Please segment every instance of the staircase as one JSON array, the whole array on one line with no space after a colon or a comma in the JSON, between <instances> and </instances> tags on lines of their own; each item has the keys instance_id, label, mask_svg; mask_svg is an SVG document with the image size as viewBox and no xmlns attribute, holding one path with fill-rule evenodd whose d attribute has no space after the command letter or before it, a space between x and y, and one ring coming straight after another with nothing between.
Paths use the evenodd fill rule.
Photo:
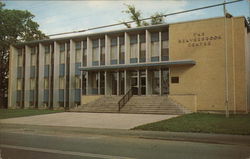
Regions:
<instances>
[{"instance_id":1,"label":"staircase","mask_svg":"<svg viewBox=\"0 0 250 159\"><path fill-rule=\"evenodd\" d=\"M188 113L189 111L184 108L180 105L176 103L172 100L166 96L133 96L128 102L121 110L120 112L123 113L127 113L146 114L168 114L175 115Z\"/></svg>"},{"instance_id":2,"label":"staircase","mask_svg":"<svg viewBox=\"0 0 250 159\"><path fill-rule=\"evenodd\" d=\"M94 112L111 113L118 113L118 101L123 97L119 96L104 96L94 101L87 104L85 104L70 111L85 112Z\"/></svg>"}]
</instances>

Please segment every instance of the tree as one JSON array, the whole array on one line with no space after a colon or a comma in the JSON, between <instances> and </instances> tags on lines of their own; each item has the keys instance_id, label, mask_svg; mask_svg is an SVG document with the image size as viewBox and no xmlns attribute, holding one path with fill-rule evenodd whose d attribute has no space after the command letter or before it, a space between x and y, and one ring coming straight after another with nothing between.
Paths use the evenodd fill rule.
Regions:
<instances>
[{"instance_id":1,"label":"tree","mask_svg":"<svg viewBox=\"0 0 250 159\"><path fill-rule=\"evenodd\" d=\"M3 107L7 105L7 100L5 96L7 94L8 86L8 65L9 49L10 45L19 42L35 40L47 38L42 32L38 29L39 27L38 23L37 23L32 20L34 17L29 11L15 10L4 9L5 4L1 2L0 3L0 107Z\"/></svg>"},{"instance_id":2,"label":"tree","mask_svg":"<svg viewBox=\"0 0 250 159\"><path fill-rule=\"evenodd\" d=\"M142 14L140 10L136 10L135 6L134 5L130 5L124 4L127 6L127 10L121 11L124 13L126 13L130 15L130 19L134 21L135 21L137 27L144 26L160 24L164 23L164 18L162 13L157 12L155 13L150 17L151 19L150 23L146 22L148 21L142 20L140 20L144 18L142 18ZM123 22L123 23L126 27L131 28L131 25L129 23Z\"/></svg>"}]
</instances>

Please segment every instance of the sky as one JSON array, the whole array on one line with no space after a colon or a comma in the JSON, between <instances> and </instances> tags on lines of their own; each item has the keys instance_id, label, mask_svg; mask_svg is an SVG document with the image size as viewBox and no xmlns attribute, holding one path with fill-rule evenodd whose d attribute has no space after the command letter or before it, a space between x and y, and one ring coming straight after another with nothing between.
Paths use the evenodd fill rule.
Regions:
<instances>
[{"instance_id":1,"label":"sky","mask_svg":"<svg viewBox=\"0 0 250 159\"><path fill-rule=\"evenodd\" d=\"M1 1L6 4L5 8L8 9L29 10L35 16L34 20L40 25L40 29L47 35L65 32L77 31L99 26L112 24L130 20L128 14L121 11L127 10L125 4L134 5L136 9L141 11L143 18L150 17L153 13L158 12L165 14L196 8L216 4L221 3L225 0L145 0L147 1L137 0L133 1L125 0L121 1L117 0L109 0L107 1L103 0L99 1L87 0L71 0L73 1L59 0L54 1L48 0L43 1L35 0L31 1L17 0L18 1L10 0L6 1L0 0ZM200 19L223 16L223 6L211 8L172 16L165 17L165 23L172 23ZM250 0L244 0L244 1L226 5L227 11L234 16L243 16L250 17ZM90 31L93 32L98 32L106 30L123 29L126 27L122 25L114 27ZM227 0L227 2L234 1L232 0ZM89 31L83 33L91 33Z\"/></svg>"}]
</instances>

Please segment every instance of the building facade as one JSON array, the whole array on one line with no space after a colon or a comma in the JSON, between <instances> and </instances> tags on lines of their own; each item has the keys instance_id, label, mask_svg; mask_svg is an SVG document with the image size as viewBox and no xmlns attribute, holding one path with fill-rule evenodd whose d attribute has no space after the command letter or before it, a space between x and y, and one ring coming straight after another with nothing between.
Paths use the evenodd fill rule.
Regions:
<instances>
[{"instance_id":1,"label":"building facade","mask_svg":"<svg viewBox=\"0 0 250 159\"><path fill-rule=\"evenodd\" d=\"M226 104L232 112L248 112L250 108L250 73L249 69L250 51L250 36L244 17L235 17L229 18L220 17L216 18L169 24L165 24L90 34L86 35L21 43L11 46L9 72L9 86L8 103L9 107L32 108L49 108L72 107L90 102L102 96L108 96L112 95L121 96L132 89L134 95L147 96L152 95L167 96L192 111L224 111Z\"/></svg>"}]
</instances>

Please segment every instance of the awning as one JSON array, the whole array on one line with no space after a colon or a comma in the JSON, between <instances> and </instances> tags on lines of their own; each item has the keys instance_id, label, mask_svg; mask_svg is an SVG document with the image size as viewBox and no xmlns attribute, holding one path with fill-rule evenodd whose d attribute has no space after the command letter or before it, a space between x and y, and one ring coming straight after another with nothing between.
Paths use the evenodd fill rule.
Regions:
<instances>
[{"instance_id":1,"label":"awning","mask_svg":"<svg viewBox=\"0 0 250 159\"><path fill-rule=\"evenodd\" d=\"M179 60L175 61L171 61L155 62L146 63L128 64L121 64L102 66L83 67L79 68L80 70L81 71L99 71L108 70L125 69L130 69L137 68L135 69L145 68L162 67L167 67L183 65L194 65L197 63L193 60Z\"/></svg>"}]
</instances>

